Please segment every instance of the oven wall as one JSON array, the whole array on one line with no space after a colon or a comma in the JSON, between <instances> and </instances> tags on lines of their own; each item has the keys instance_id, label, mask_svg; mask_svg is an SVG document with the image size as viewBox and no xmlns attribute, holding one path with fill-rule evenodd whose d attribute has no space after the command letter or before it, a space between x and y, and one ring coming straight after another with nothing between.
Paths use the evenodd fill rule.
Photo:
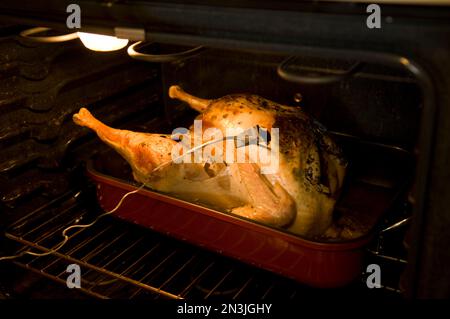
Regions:
<instances>
[{"instance_id":1,"label":"oven wall","mask_svg":"<svg viewBox=\"0 0 450 319\"><path fill-rule=\"evenodd\" d=\"M72 121L72 114L82 107L87 107L104 122L117 127L147 131L160 129L164 126L159 73L157 66L132 60L124 51L105 53L99 53L87 50L78 40L56 44L40 44L31 42L18 36L19 31L24 28L12 25L1 25L0 30L0 77L2 84L0 88L0 120L2 124L0 131L0 147L2 151L0 162L0 203L2 207L1 226L18 219L21 215L66 192L84 175L76 173L85 159L106 147L88 130L75 125Z\"/></svg>"}]
</instances>

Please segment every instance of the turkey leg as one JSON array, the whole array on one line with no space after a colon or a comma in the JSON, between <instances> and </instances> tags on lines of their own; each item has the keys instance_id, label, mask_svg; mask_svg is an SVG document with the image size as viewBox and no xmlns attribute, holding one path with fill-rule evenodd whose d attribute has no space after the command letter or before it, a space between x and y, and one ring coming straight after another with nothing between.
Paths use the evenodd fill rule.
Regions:
<instances>
[{"instance_id":1,"label":"turkey leg","mask_svg":"<svg viewBox=\"0 0 450 319\"><path fill-rule=\"evenodd\" d=\"M79 112L72 117L76 124L87 127L95 131L101 140L115 149L119 154L125 158L132 168L134 176L137 181L145 183L154 169L163 163L171 161L171 152L173 147L177 142L173 140L169 136L157 134L142 133L116 129L110 127L97 120L86 108L81 108Z\"/></svg>"},{"instance_id":2,"label":"turkey leg","mask_svg":"<svg viewBox=\"0 0 450 319\"><path fill-rule=\"evenodd\" d=\"M174 85L169 88L169 96L173 99L178 99L187 103L194 109L198 111L198 112L202 112L207 108L211 101L206 99L199 98L189 94L182 90L180 86Z\"/></svg>"}]
</instances>

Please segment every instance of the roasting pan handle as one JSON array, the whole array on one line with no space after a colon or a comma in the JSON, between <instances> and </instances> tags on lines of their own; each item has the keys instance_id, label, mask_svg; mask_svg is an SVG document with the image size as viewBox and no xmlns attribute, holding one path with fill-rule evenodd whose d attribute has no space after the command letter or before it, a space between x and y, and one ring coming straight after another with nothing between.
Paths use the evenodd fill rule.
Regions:
<instances>
[{"instance_id":1,"label":"roasting pan handle","mask_svg":"<svg viewBox=\"0 0 450 319\"><path fill-rule=\"evenodd\" d=\"M287 81L296 83L305 84L328 84L338 82L348 78L352 76L360 70L361 70L364 64L361 62L356 62L346 71L334 74L325 72L315 71L303 74L295 73L287 69L291 63L297 56L290 56L278 65L277 70L278 75L283 79Z\"/></svg>"},{"instance_id":2,"label":"roasting pan handle","mask_svg":"<svg viewBox=\"0 0 450 319\"><path fill-rule=\"evenodd\" d=\"M147 54L139 52L136 50L145 45L149 45L152 43L143 43L141 40L128 47L127 51L130 57L143 61L160 63L165 62L170 62L189 57L199 54L199 53L207 48L199 46L180 52L168 54Z\"/></svg>"}]
</instances>

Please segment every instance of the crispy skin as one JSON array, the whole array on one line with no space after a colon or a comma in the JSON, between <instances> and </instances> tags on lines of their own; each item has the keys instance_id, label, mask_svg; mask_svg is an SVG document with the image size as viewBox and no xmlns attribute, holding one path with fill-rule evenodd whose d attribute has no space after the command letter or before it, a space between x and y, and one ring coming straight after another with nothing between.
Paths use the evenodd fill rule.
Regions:
<instances>
[{"instance_id":1,"label":"crispy skin","mask_svg":"<svg viewBox=\"0 0 450 319\"><path fill-rule=\"evenodd\" d=\"M102 140L114 148L126 159L133 169L135 179L156 190L169 193L190 201L201 203L273 226L284 227L295 233L308 237L321 236L331 226L334 206L343 182L347 164L340 150L323 127L298 108L281 105L255 95L243 94L228 95L216 100L206 100L187 94L179 86L172 86L169 91L170 96L184 101L201 113L197 118L203 120L203 128L214 127L224 131L228 128L238 128L247 129L257 126L267 129L279 128L280 167L277 174L261 175L259 163L209 164L170 164L155 172L154 168L171 159L171 149L176 142L158 134L138 133L110 128L94 118L85 108L74 116L75 123L93 129Z\"/></svg>"},{"instance_id":2,"label":"crispy skin","mask_svg":"<svg viewBox=\"0 0 450 319\"><path fill-rule=\"evenodd\" d=\"M196 105L196 110L203 103L201 118L206 125L222 129L238 127L247 129L258 125L267 129L278 128L280 135L279 145L280 153L280 166L279 173L275 176L268 176L274 186L278 182L294 199L296 206L296 216L289 226L290 231L309 237L321 236L331 226L333 210L345 176L347 164L340 149L334 142L322 125L310 117L299 108L282 105L255 95L245 94L234 94L206 102L202 100L192 102L195 97L186 94L178 87L171 96ZM248 208L244 208L247 214Z\"/></svg>"}]
</instances>

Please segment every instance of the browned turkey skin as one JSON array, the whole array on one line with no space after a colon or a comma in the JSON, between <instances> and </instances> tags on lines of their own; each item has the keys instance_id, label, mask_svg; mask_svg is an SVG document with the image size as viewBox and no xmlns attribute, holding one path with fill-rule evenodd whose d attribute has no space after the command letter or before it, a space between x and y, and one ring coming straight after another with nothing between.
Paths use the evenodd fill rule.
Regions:
<instances>
[{"instance_id":1,"label":"browned turkey skin","mask_svg":"<svg viewBox=\"0 0 450 319\"><path fill-rule=\"evenodd\" d=\"M169 88L169 96L185 102L201 114L197 118L202 120L203 130L212 127L225 131L230 128L240 128L244 130L258 126L269 130L273 128L279 128L279 170L273 174L262 174L260 163L234 163L227 165L223 163L171 163L173 146L177 143L168 136L158 134L140 133L110 128L93 117L86 109L82 109L73 117L76 124L88 127L96 132L103 141L118 151L129 162L136 180L155 190L172 194L189 201L201 203L276 227L283 227L294 233L311 238L325 234L332 224L332 217L335 203L343 182L347 164L339 148L322 126L297 107L284 106L255 95L243 94L228 95L214 100L207 100L190 95L176 85Z\"/></svg>"}]
</instances>

